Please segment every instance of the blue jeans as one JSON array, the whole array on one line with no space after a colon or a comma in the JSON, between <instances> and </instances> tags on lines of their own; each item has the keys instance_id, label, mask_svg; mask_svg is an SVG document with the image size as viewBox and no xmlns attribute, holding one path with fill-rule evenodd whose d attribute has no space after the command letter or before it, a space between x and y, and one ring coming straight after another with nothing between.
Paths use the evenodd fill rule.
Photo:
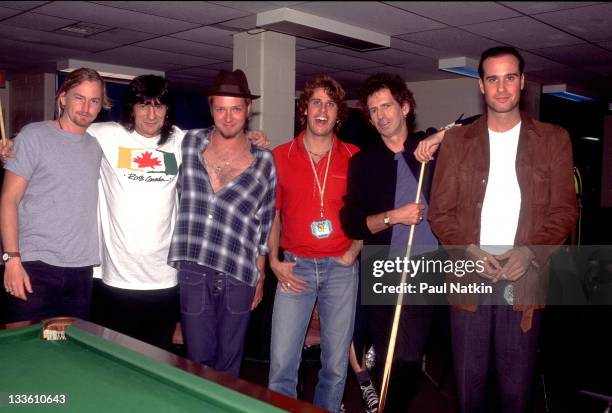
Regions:
<instances>
[{"instance_id":1,"label":"blue jeans","mask_svg":"<svg viewBox=\"0 0 612 413\"><path fill-rule=\"evenodd\" d=\"M234 376L238 376L242 358L245 337L250 317L252 300L256 289L222 272L190 262L182 262L178 274L182 332L188 358Z\"/></svg>"},{"instance_id":2,"label":"blue jeans","mask_svg":"<svg viewBox=\"0 0 612 413\"><path fill-rule=\"evenodd\" d=\"M306 282L305 290L301 292L283 292L278 285L276 292L272 319L271 358L269 388L296 399L297 375L305 336L314 305L318 300L318 306L321 329L321 366L313 403L332 412L338 412L343 395L346 378L350 342L353 330L358 281L358 263L348 266L338 263L334 257L322 258L302 258L285 251L285 261L295 261L294 274Z\"/></svg>"},{"instance_id":3,"label":"blue jeans","mask_svg":"<svg viewBox=\"0 0 612 413\"><path fill-rule=\"evenodd\" d=\"M64 316L78 317L85 320L89 319L91 296L93 281L93 266L77 267L63 267L55 266L39 261L22 262L22 264L30 279L33 293L26 293L27 302L9 295L7 302L7 322L30 320L40 320L53 317Z\"/></svg>"}]
</instances>

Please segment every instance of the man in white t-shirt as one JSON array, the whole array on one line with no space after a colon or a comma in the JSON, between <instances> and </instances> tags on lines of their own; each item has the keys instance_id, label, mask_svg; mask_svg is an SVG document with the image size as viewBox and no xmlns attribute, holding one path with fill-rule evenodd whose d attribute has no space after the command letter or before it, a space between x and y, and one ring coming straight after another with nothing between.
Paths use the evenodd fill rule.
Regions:
<instances>
[{"instance_id":1,"label":"man in white t-shirt","mask_svg":"<svg viewBox=\"0 0 612 413\"><path fill-rule=\"evenodd\" d=\"M92 320L123 333L163 348L171 347L173 333L178 317L178 295L176 271L166 263L174 222L176 206L176 186L181 144L184 132L173 125L174 105L168 80L158 76L144 75L136 78L129 84L124 103L121 123L111 122L92 124L87 131L98 139L103 151L99 187L99 218L101 267L95 273L102 281L96 280L93 299Z\"/></svg>"},{"instance_id":2,"label":"man in white t-shirt","mask_svg":"<svg viewBox=\"0 0 612 413\"><path fill-rule=\"evenodd\" d=\"M181 145L185 133L174 125L175 105L168 80L154 75L144 75L135 78L129 85L126 94L120 123L112 122L92 124L87 131L98 139L103 151L99 187L99 221L101 266L95 272L94 289L92 307L92 320L115 330L166 349L171 347L173 334L179 314L179 303L176 270L166 263L176 215L177 197L176 191L178 168L181 162ZM251 132L256 144L265 145L269 143L263 134Z\"/></svg>"},{"instance_id":3,"label":"man in white t-shirt","mask_svg":"<svg viewBox=\"0 0 612 413\"><path fill-rule=\"evenodd\" d=\"M432 230L443 244L449 246L467 246L468 256L474 261L480 261L484 271L467 274L458 281L478 285L484 284L498 291L499 296L485 294L475 297L448 297L455 304L451 309L451 331L458 406L458 412L487 412L487 398L488 372L495 374L502 411L517 413L529 411L535 371L539 327L546 294L549 257L555 246L562 245L574 228L578 214L573 182L573 168L571 144L567 131L557 126L540 122L519 111L520 95L524 85L524 60L517 50L511 47L496 47L483 52L479 66L480 88L487 106L487 113L470 125L449 130L441 146L434 176L429 214Z\"/></svg>"}]
</instances>

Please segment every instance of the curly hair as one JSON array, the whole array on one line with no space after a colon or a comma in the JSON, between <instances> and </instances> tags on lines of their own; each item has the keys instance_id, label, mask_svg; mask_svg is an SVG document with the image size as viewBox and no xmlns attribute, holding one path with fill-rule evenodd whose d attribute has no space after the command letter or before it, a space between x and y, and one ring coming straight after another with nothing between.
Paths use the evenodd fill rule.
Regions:
<instances>
[{"instance_id":1,"label":"curly hair","mask_svg":"<svg viewBox=\"0 0 612 413\"><path fill-rule=\"evenodd\" d=\"M134 108L136 104L144 103L157 102L167 107L166 115L160 133L160 137L157 143L160 146L167 142L172 132L175 113L175 106L172 92L168 80L162 77L154 75L142 75L133 79L128 86L125 97L121 119L121 125L130 132L135 130L135 121Z\"/></svg>"},{"instance_id":2,"label":"curly hair","mask_svg":"<svg viewBox=\"0 0 612 413\"><path fill-rule=\"evenodd\" d=\"M317 88L323 88L328 95L338 106L337 120L334 126L334 132L338 131L342 123L348 117L348 108L346 102L346 93L338 81L327 75L320 75L307 82L297 104L298 109L299 123L301 129L305 129L307 124L307 117L306 113L309 102Z\"/></svg>"},{"instance_id":3,"label":"curly hair","mask_svg":"<svg viewBox=\"0 0 612 413\"><path fill-rule=\"evenodd\" d=\"M405 82L400 76L387 73L378 73L369 77L366 81L361 93L360 102L364 114L369 121L370 117L367 101L369 96L383 89L388 89L395 100L401 105L408 103L410 110L406 116L407 125L410 132L413 130L416 118L416 103L412 92L407 87Z\"/></svg>"}]
</instances>

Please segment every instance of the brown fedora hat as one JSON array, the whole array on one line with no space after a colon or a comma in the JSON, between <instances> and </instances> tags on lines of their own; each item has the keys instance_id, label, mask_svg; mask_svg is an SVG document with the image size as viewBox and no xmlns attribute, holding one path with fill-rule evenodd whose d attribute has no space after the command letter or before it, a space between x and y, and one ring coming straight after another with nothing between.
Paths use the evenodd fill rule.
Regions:
<instances>
[{"instance_id":1,"label":"brown fedora hat","mask_svg":"<svg viewBox=\"0 0 612 413\"><path fill-rule=\"evenodd\" d=\"M237 69L232 72L225 70L221 70L215 79L212 90L207 93L208 96L221 96L240 97L254 99L258 98L261 96L251 94L245 73L241 69Z\"/></svg>"}]
</instances>

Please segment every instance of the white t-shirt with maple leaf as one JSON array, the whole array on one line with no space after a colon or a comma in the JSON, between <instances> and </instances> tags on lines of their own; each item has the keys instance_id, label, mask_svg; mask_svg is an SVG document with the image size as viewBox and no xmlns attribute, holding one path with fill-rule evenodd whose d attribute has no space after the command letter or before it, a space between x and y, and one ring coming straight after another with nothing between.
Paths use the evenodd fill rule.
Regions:
<instances>
[{"instance_id":1,"label":"white t-shirt with maple leaf","mask_svg":"<svg viewBox=\"0 0 612 413\"><path fill-rule=\"evenodd\" d=\"M99 187L98 218L101 254L101 267L95 271L95 275L102 278L105 284L118 288L145 290L169 288L177 285L176 270L167 264L168 251L174 226L177 203L176 187L181 156L181 144L185 133L175 126L172 135L164 145L157 147L159 137L147 138L135 132L130 132L115 122L93 123L88 129L89 133L97 139L103 151Z\"/></svg>"}]
</instances>

